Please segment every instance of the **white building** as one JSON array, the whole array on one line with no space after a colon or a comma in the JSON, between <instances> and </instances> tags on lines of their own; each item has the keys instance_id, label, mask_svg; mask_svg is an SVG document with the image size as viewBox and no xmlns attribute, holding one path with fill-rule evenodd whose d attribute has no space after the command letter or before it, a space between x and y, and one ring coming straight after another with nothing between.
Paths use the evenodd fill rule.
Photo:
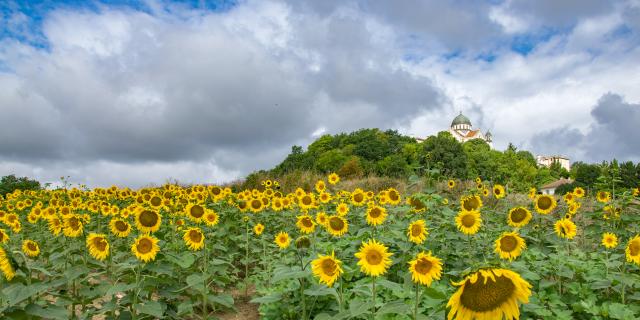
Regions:
<instances>
[{"instance_id":1,"label":"white building","mask_svg":"<svg viewBox=\"0 0 640 320\"><path fill-rule=\"evenodd\" d=\"M485 141L492 149L492 134L488 131L483 134L480 129L474 130L470 121L467 117L461 113L454 118L451 124L449 131L453 137L455 137L459 142L463 143L470 140L475 139L480 139Z\"/></svg>"},{"instance_id":2,"label":"white building","mask_svg":"<svg viewBox=\"0 0 640 320\"><path fill-rule=\"evenodd\" d=\"M548 156L544 156L538 155L536 158L537 164L540 166L550 167L554 162L558 162L561 166L561 167L567 169L565 170L570 171L570 159L567 157L558 155Z\"/></svg>"},{"instance_id":3,"label":"white building","mask_svg":"<svg viewBox=\"0 0 640 320\"><path fill-rule=\"evenodd\" d=\"M540 188L540 193L548 195L554 195L557 188L562 185L572 183L573 181L574 180L562 178L558 180L545 185Z\"/></svg>"}]
</instances>

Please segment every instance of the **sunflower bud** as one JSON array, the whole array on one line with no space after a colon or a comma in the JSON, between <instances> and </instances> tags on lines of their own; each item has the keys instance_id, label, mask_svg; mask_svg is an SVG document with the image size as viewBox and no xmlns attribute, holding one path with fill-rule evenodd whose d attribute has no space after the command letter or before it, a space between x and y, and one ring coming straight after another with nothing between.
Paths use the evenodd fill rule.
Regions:
<instances>
[{"instance_id":1,"label":"sunflower bud","mask_svg":"<svg viewBox=\"0 0 640 320\"><path fill-rule=\"evenodd\" d=\"M310 239L306 236L300 236L300 237L296 239L295 244L296 248L301 249L305 249L310 247L311 243Z\"/></svg>"}]
</instances>

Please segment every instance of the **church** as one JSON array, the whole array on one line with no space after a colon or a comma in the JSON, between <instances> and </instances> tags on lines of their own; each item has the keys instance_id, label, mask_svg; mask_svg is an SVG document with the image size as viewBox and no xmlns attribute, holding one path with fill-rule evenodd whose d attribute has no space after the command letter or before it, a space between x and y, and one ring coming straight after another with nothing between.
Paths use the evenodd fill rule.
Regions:
<instances>
[{"instance_id":1,"label":"church","mask_svg":"<svg viewBox=\"0 0 640 320\"><path fill-rule=\"evenodd\" d=\"M480 129L474 130L472 126L471 121L461 113L454 118L451 124L449 131L453 137L455 137L459 142L463 143L470 140L475 139L480 139L485 141L493 149L492 140L492 136L489 130L484 135Z\"/></svg>"}]
</instances>

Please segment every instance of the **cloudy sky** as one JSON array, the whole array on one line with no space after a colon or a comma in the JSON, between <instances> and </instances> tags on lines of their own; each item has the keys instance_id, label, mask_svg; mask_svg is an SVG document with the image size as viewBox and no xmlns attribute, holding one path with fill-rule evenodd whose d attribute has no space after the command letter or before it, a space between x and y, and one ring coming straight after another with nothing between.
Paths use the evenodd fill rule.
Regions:
<instances>
[{"instance_id":1,"label":"cloudy sky","mask_svg":"<svg viewBox=\"0 0 640 320\"><path fill-rule=\"evenodd\" d=\"M552 0L530 1L343 1L170 1L154 0L86 1L82 0L60 1L11 0L0 3L0 176L13 173L52 182L66 175L74 182L97 186L139 186L176 179L182 182L225 182L279 163L295 144L304 146L323 133L335 133L367 127L391 128L420 138L446 129L460 110L479 128L493 131L495 148L503 150L510 143L538 154L565 154L576 160L594 162L613 158L640 161L640 18L640 1Z\"/></svg>"}]
</instances>

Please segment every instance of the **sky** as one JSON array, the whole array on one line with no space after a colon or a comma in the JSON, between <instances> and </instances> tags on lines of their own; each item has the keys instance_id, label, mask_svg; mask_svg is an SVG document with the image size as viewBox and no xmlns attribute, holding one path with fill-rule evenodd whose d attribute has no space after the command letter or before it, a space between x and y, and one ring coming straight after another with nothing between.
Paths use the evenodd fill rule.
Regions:
<instances>
[{"instance_id":1,"label":"sky","mask_svg":"<svg viewBox=\"0 0 640 320\"><path fill-rule=\"evenodd\" d=\"M575 161L598 162L612 159L640 161L640 33L640 1L552 0L528 1L437 1L327 0L255 1L69 0L65 1L5 0L0 3L0 176L14 174L52 183L68 175L70 181L94 187L112 185L138 187L173 181L185 183L222 183L236 180L255 170L268 169L281 162L295 144L305 146L323 134L333 134L367 128L394 129L411 136L425 137L447 129L459 111L468 116L475 128L492 131L495 149L504 150L509 143L540 155L563 154Z\"/></svg>"}]
</instances>

